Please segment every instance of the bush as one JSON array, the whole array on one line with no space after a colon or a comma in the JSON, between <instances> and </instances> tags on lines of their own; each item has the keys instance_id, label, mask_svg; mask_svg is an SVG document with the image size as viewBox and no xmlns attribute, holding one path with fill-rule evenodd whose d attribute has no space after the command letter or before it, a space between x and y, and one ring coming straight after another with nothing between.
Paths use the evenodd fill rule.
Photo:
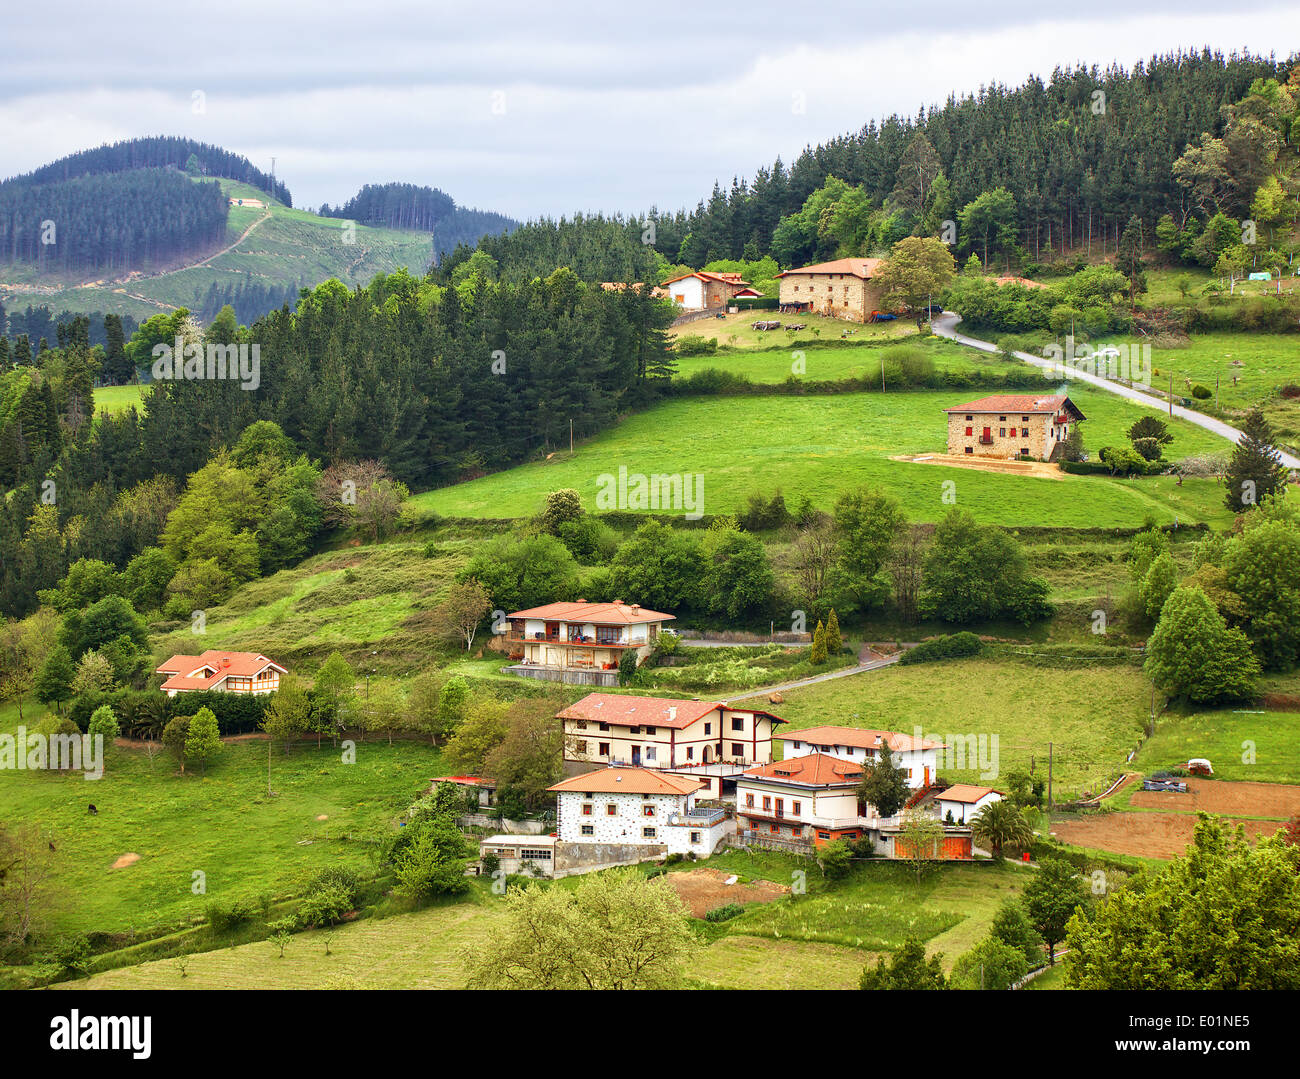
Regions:
<instances>
[{"instance_id":1,"label":"bush","mask_svg":"<svg viewBox=\"0 0 1300 1079\"><path fill-rule=\"evenodd\" d=\"M715 923L727 921L743 913L743 907L739 904L733 902L708 910L704 916L705 921Z\"/></svg>"},{"instance_id":2,"label":"bush","mask_svg":"<svg viewBox=\"0 0 1300 1079\"><path fill-rule=\"evenodd\" d=\"M353 909L354 901L352 894L345 888L337 885L331 885L317 890L308 895L299 906L298 913L299 922L304 926L313 927L332 925L338 922Z\"/></svg>"},{"instance_id":3,"label":"bush","mask_svg":"<svg viewBox=\"0 0 1300 1079\"><path fill-rule=\"evenodd\" d=\"M717 352L718 343L716 338L707 338L697 335L684 335L679 337L674 348L677 355L686 356L712 355Z\"/></svg>"},{"instance_id":4,"label":"bush","mask_svg":"<svg viewBox=\"0 0 1300 1079\"><path fill-rule=\"evenodd\" d=\"M966 656L977 655L983 650L983 645L976 633L963 631L949 635L944 635L930 639L903 653L899 660L900 664L913 664Z\"/></svg>"},{"instance_id":5,"label":"bush","mask_svg":"<svg viewBox=\"0 0 1300 1079\"><path fill-rule=\"evenodd\" d=\"M1191 391L1193 397L1199 400L1207 400L1212 396L1212 392L1209 387L1199 383L1193 385Z\"/></svg>"},{"instance_id":6,"label":"bush","mask_svg":"<svg viewBox=\"0 0 1300 1079\"><path fill-rule=\"evenodd\" d=\"M217 935L224 934L251 920L255 912L252 904L242 899L234 899L227 906L216 900L209 901L205 908L205 914L208 924Z\"/></svg>"}]
</instances>

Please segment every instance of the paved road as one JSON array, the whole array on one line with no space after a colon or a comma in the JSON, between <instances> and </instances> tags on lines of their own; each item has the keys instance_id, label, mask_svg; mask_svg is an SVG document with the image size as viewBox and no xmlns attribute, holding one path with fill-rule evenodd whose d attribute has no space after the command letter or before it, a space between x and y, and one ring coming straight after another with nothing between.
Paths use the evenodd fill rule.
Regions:
<instances>
[{"instance_id":1,"label":"paved road","mask_svg":"<svg viewBox=\"0 0 1300 1079\"><path fill-rule=\"evenodd\" d=\"M1143 405L1168 413L1169 407L1167 401L1114 381L1087 372L1073 370L1070 378L1089 383ZM935 334L964 345L988 352L1000 351L995 344L959 333L955 327L961 319L957 313L946 312L934 318L931 324ZM1174 404L1172 414L1236 443L1243 436L1241 431L1222 421L1195 410ZM1023 352L1014 352L1015 356L1025 362L1046 370L1055 370L1055 361ZM1300 458L1278 450L1282 463L1289 469L1300 469Z\"/></svg>"},{"instance_id":2,"label":"paved road","mask_svg":"<svg viewBox=\"0 0 1300 1079\"><path fill-rule=\"evenodd\" d=\"M881 659L874 660L823 674L792 682L770 686L724 699L722 703L729 704L733 702L793 689L882 668L898 662L900 653Z\"/></svg>"}]
</instances>

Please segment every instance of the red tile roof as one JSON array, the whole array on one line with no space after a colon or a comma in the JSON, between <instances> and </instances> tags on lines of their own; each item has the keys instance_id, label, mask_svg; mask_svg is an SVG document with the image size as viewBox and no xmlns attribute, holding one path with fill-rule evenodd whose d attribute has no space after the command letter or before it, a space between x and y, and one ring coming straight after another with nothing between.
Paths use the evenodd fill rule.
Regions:
<instances>
[{"instance_id":1,"label":"red tile roof","mask_svg":"<svg viewBox=\"0 0 1300 1079\"><path fill-rule=\"evenodd\" d=\"M911 735L895 732L836 725L823 725L772 735L776 739L805 742L814 745L841 745L854 748L877 749L883 739L887 739L892 752L902 752L917 749L932 749L945 748L945 743L924 739L919 740Z\"/></svg>"},{"instance_id":2,"label":"red tile roof","mask_svg":"<svg viewBox=\"0 0 1300 1079\"><path fill-rule=\"evenodd\" d=\"M944 409L948 413L960 412L977 413L1032 413L1049 414L1054 413L1067 406L1077 413L1078 411L1066 394L1046 395L1021 394L1023 395L993 395L960 405Z\"/></svg>"},{"instance_id":3,"label":"red tile roof","mask_svg":"<svg viewBox=\"0 0 1300 1079\"><path fill-rule=\"evenodd\" d=\"M671 775L644 768L611 767L563 780L547 789L551 791L558 792L651 794L684 795L698 791L703 785L701 781L676 775Z\"/></svg>"},{"instance_id":4,"label":"red tile roof","mask_svg":"<svg viewBox=\"0 0 1300 1079\"><path fill-rule=\"evenodd\" d=\"M643 608L635 604L575 602L558 602L511 613L507 618L535 618L574 622L578 621L612 625L624 625L675 620L675 616Z\"/></svg>"},{"instance_id":5,"label":"red tile roof","mask_svg":"<svg viewBox=\"0 0 1300 1079\"><path fill-rule=\"evenodd\" d=\"M783 277L789 274L846 274L868 280L875 275L885 260L878 258L843 258L837 260L794 268L780 273L776 277Z\"/></svg>"},{"instance_id":6,"label":"red tile roof","mask_svg":"<svg viewBox=\"0 0 1300 1079\"><path fill-rule=\"evenodd\" d=\"M719 702L686 700L593 692L558 713L556 718L583 720L630 726L662 726L674 729L684 729L710 713L720 709L769 717L774 724L786 721L765 710L734 708Z\"/></svg>"},{"instance_id":7,"label":"red tile roof","mask_svg":"<svg viewBox=\"0 0 1300 1079\"><path fill-rule=\"evenodd\" d=\"M156 672L171 675L162 685L163 689L203 690L213 687L228 677L252 677L270 667L283 674L287 670L259 653L207 650L198 656L174 655L156 668Z\"/></svg>"},{"instance_id":8,"label":"red tile roof","mask_svg":"<svg viewBox=\"0 0 1300 1079\"><path fill-rule=\"evenodd\" d=\"M741 273L698 271L682 275L662 282L663 288L678 281L694 277L707 281L713 281L733 286L749 287L749 283L743 280Z\"/></svg>"},{"instance_id":9,"label":"red tile roof","mask_svg":"<svg viewBox=\"0 0 1300 1079\"><path fill-rule=\"evenodd\" d=\"M815 753L768 764L745 771L744 776L798 784L808 786L851 786L856 784L863 774L862 767L856 763L820 753Z\"/></svg>"},{"instance_id":10,"label":"red tile roof","mask_svg":"<svg viewBox=\"0 0 1300 1079\"><path fill-rule=\"evenodd\" d=\"M935 800L955 802L965 804L973 804L989 794L997 794L1000 798L1002 793L991 788L967 784L957 784L937 794Z\"/></svg>"}]
</instances>

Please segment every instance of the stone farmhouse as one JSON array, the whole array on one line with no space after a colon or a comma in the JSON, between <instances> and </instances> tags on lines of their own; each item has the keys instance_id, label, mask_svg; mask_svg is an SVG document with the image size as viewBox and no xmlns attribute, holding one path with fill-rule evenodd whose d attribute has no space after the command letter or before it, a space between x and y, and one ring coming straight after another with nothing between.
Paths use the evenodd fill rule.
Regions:
<instances>
[{"instance_id":1,"label":"stone farmhouse","mask_svg":"<svg viewBox=\"0 0 1300 1079\"><path fill-rule=\"evenodd\" d=\"M650 768L697 781L703 797L725 798L734 795L737 777L755 765L771 762L774 727L786 721L766 710L735 708L719 702L668 699L594 692L557 713L563 728L565 770L571 774L589 769L593 765L618 765Z\"/></svg>"},{"instance_id":2,"label":"stone farmhouse","mask_svg":"<svg viewBox=\"0 0 1300 1079\"><path fill-rule=\"evenodd\" d=\"M944 410L948 420L947 452L952 455L965 455L1003 459L1025 458L1047 461L1059 458L1059 451L1073 425L1086 419L1066 394L1046 395L1021 394L989 396Z\"/></svg>"},{"instance_id":3,"label":"stone farmhouse","mask_svg":"<svg viewBox=\"0 0 1300 1079\"><path fill-rule=\"evenodd\" d=\"M617 686L619 661L626 651L634 650L640 663L652 650L664 623L674 621L674 616L617 600L611 603L592 603L581 601L549 604L508 614L506 630L501 639L514 662L504 670L522 677L581 684Z\"/></svg>"},{"instance_id":4,"label":"stone farmhouse","mask_svg":"<svg viewBox=\"0 0 1300 1079\"><path fill-rule=\"evenodd\" d=\"M885 260L876 258L844 258L788 270L778 275L780 311L791 313L808 313L864 323L882 306L880 289L872 282Z\"/></svg>"},{"instance_id":5,"label":"stone farmhouse","mask_svg":"<svg viewBox=\"0 0 1300 1079\"><path fill-rule=\"evenodd\" d=\"M160 687L170 698L179 693L211 690L223 692L267 694L277 690L281 676L287 673L286 669L262 654L208 650L197 656L175 655L156 668L156 672L167 676Z\"/></svg>"}]
</instances>

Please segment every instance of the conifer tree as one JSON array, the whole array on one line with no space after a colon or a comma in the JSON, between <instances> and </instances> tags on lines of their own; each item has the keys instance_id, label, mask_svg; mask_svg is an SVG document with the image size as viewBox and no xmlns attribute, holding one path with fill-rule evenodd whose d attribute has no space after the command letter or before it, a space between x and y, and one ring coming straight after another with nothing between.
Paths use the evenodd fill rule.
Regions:
<instances>
[{"instance_id":1,"label":"conifer tree","mask_svg":"<svg viewBox=\"0 0 1300 1079\"><path fill-rule=\"evenodd\" d=\"M1227 507L1237 512L1245 512L1276 492L1284 484L1286 472L1278 452L1273 445L1274 436L1270 425L1258 409L1253 409L1248 415L1242 429L1244 434L1233 451L1224 479Z\"/></svg>"}]
</instances>

